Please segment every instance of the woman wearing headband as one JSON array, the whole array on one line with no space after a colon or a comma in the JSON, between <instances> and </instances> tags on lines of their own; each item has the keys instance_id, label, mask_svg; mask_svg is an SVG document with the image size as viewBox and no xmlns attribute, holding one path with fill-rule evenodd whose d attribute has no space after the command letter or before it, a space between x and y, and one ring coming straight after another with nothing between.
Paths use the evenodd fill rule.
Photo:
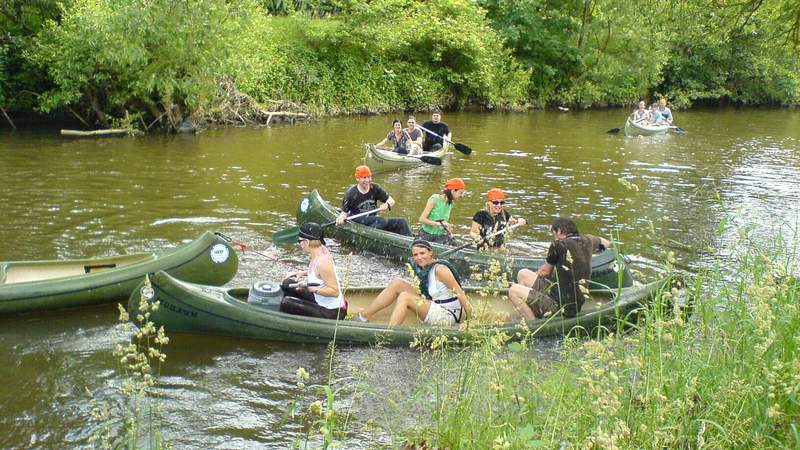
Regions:
<instances>
[{"instance_id":1,"label":"woman wearing headband","mask_svg":"<svg viewBox=\"0 0 800 450\"><path fill-rule=\"evenodd\" d=\"M463 322L469 315L468 300L462 288L457 272L447 261L435 259L431 244L426 241L418 239L412 243L413 270L419 281L418 287L424 298L420 298L416 287L410 281L397 277L357 316L357 320L366 322L370 320L374 314L394 304L388 325L401 325L408 310L414 312L424 325L453 325Z\"/></svg>"},{"instance_id":2,"label":"woman wearing headband","mask_svg":"<svg viewBox=\"0 0 800 450\"><path fill-rule=\"evenodd\" d=\"M474 241L478 243L479 249L488 246L493 249L497 249L503 246L504 242L505 233L501 233L487 239L486 236L504 229L508 226L514 225L518 223L522 225L526 224L525 219L512 217L510 213L504 208L505 202L505 194L500 188L491 188L487 194L487 199L484 210L476 212L472 220L470 235Z\"/></svg>"},{"instance_id":3,"label":"woman wearing headband","mask_svg":"<svg viewBox=\"0 0 800 450\"><path fill-rule=\"evenodd\" d=\"M452 237L453 228L449 221L453 203L463 197L465 193L465 183L463 179L459 178L453 178L446 181L443 190L439 193L432 194L429 198L423 211L419 218L421 225L419 238L430 242L434 242L453 246L457 244Z\"/></svg>"},{"instance_id":4,"label":"woman wearing headband","mask_svg":"<svg viewBox=\"0 0 800 450\"><path fill-rule=\"evenodd\" d=\"M310 262L307 270L289 273L281 285L285 295L280 305L280 311L285 313L330 319L343 319L347 312L347 305L341 290L339 279L334 266L332 257L325 244L324 237L321 226L312 222L306 222L300 228L297 242L304 252L310 256Z\"/></svg>"}]
</instances>

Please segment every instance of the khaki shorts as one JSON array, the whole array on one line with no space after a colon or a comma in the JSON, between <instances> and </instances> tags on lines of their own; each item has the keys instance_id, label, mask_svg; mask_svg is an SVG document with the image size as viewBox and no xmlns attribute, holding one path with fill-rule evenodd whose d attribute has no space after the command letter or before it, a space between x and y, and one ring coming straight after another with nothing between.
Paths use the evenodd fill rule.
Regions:
<instances>
[{"instance_id":1,"label":"khaki shorts","mask_svg":"<svg viewBox=\"0 0 800 450\"><path fill-rule=\"evenodd\" d=\"M527 305L532 309L532 311L537 318L541 318L555 314L560 308L559 304L555 299L551 297L549 293L551 285L550 281L544 278L538 278L532 287L526 301Z\"/></svg>"},{"instance_id":2,"label":"khaki shorts","mask_svg":"<svg viewBox=\"0 0 800 450\"><path fill-rule=\"evenodd\" d=\"M457 318L460 318L461 314L461 304L456 300L455 302L451 302L444 304L439 304L431 301L429 310L423 322L425 325L455 325L457 323Z\"/></svg>"}]
</instances>

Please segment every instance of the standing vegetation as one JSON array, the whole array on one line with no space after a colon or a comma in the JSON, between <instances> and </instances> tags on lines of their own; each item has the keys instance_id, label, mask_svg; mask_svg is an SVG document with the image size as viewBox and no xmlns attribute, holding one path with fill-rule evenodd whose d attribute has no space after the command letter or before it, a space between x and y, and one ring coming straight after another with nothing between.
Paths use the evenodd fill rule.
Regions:
<instances>
[{"instance_id":1,"label":"standing vegetation","mask_svg":"<svg viewBox=\"0 0 800 450\"><path fill-rule=\"evenodd\" d=\"M66 0L6 0L0 6L0 107L11 112L67 113L89 127L176 128L186 116L227 124L231 117L247 122L247 114L229 107L231 103L247 104L256 112L283 110L321 114L365 113L404 109L480 107L511 109L529 106L568 105L583 107L633 104L640 99L665 94L676 107L700 103L772 104L793 105L800 103L800 4L791 0L620 2L612 0L249 0L230 2L223 0Z\"/></svg>"}]
</instances>

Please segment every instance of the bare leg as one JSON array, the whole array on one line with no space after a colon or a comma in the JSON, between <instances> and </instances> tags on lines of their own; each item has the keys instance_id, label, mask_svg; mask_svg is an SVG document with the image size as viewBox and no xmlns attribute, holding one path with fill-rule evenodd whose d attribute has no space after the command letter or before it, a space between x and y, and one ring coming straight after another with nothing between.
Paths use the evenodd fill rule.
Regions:
<instances>
[{"instance_id":1,"label":"bare leg","mask_svg":"<svg viewBox=\"0 0 800 450\"><path fill-rule=\"evenodd\" d=\"M415 293L415 289L411 283L401 278L395 278L390 283L360 314L365 319L369 321L374 314L387 307L397 300L400 294L404 292Z\"/></svg>"},{"instance_id":2,"label":"bare leg","mask_svg":"<svg viewBox=\"0 0 800 450\"><path fill-rule=\"evenodd\" d=\"M518 272L517 277L517 283L525 286L529 288L533 286L538 277L537 272L533 271L529 269L523 269Z\"/></svg>"},{"instance_id":3,"label":"bare leg","mask_svg":"<svg viewBox=\"0 0 800 450\"><path fill-rule=\"evenodd\" d=\"M509 299L519 314L526 320L532 320L536 318L531 308L528 306L526 301L531 290L532 289L521 284L513 283L509 289Z\"/></svg>"},{"instance_id":4,"label":"bare leg","mask_svg":"<svg viewBox=\"0 0 800 450\"><path fill-rule=\"evenodd\" d=\"M428 301L422 300L415 293L403 292L398 297L391 315L389 323L390 326L402 324L405 318L406 313L409 309L415 312L418 317L422 320L426 317L431 304Z\"/></svg>"}]
</instances>

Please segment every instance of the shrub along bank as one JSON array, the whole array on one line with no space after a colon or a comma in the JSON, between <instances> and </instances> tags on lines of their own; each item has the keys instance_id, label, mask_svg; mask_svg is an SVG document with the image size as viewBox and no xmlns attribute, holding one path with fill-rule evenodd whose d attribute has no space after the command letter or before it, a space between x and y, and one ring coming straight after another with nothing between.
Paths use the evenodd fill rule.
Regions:
<instances>
[{"instance_id":1,"label":"shrub along bank","mask_svg":"<svg viewBox=\"0 0 800 450\"><path fill-rule=\"evenodd\" d=\"M795 104L800 102L800 64L798 56L800 5L788 0L748 0L730 5L691 0L680 3L625 4L611 0L294 0L191 1L157 0L9 0L0 4L0 107L9 112L65 112L88 126L177 127L184 116L223 118L241 114L242 96L249 107L261 110L285 109L320 114L339 114L442 107L513 108L562 104L585 107L630 104L640 99L665 93L678 108L696 101L723 101L750 104Z\"/></svg>"}]
</instances>

